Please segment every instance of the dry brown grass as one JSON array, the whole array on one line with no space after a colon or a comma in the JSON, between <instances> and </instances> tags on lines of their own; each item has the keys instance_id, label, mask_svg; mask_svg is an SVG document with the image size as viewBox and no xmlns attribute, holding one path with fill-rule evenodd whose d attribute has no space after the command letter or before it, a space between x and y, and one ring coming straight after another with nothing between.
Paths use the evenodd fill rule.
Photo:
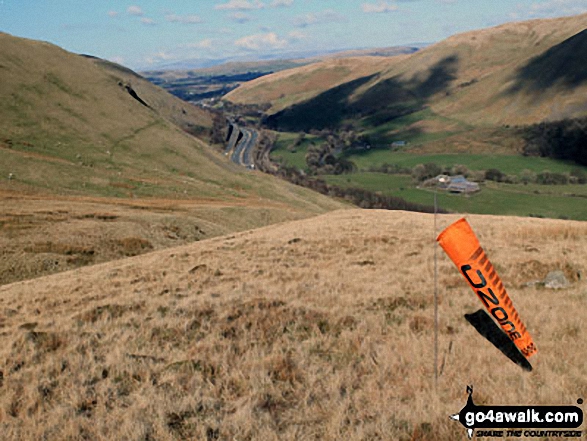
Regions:
<instances>
[{"instance_id":1,"label":"dry brown grass","mask_svg":"<svg viewBox=\"0 0 587 441\"><path fill-rule=\"evenodd\" d=\"M462 315L481 306L447 258L440 256L440 341L442 372L436 392L433 379L433 259L433 223L431 215L400 212L345 210L306 220L275 225L42 278L0 287L0 429L3 439L175 440L180 439L292 440L297 439L377 439L412 440L465 439L463 427L447 418L466 403L465 385L474 384L477 404L570 404L587 395L587 374L583 361L587 351L582 310L587 294L584 278L576 280L568 290L555 291L523 286L529 261L539 277L549 268L570 268L584 275L587 269L585 225L579 222L475 216L469 218L540 350L533 360L535 371L527 374L508 361L467 325ZM440 216L440 228L457 219L454 215Z\"/></svg>"},{"instance_id":2,"label":"dry brown grass","mask_svg":"<svg viewBox=\"0 0 587 441\"><path fill-rule=\"evenodd\" d=\"M391 58L367 56L368 57L353 57L322 61L300 67L289 69L259 78L241 85L236 89L225 96L227 100L241 104L270 103L271 107L268 113L275 113L297 103L310 99L329 89L362 77L373 75L383 70L397 59L402 59L402 54Z\"/></svg>"},{"instance_id":3,"label":"dry brown grass","mask_svg":"<svg viewBox=\"0 0 587 441\"><path fill-rule=\"evenodd\" d=\"M306 201L306 207L294 207L287 204L252 198L222 201L214 200L127 199L46 195L28 195L17 192L0 192L0 285L68 270L88 265L145 253L150 250L172 247L226 234L284 221L303 218L324 211L318 206L312 207L311 199ZM340 206L336 201L328 201L333 207Z\"/></svg>"}]
</instances>

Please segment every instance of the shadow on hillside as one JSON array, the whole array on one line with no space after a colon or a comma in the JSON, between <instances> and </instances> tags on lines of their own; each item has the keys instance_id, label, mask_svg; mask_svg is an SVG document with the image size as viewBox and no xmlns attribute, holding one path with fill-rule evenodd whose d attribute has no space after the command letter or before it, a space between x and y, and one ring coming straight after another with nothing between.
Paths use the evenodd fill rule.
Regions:
<instances>
[{"instance_id":1,"label":"shadow on hillside","mask_svg":"<svg viewBox=\"0 0 587 441\"><path fill-rule=\"evenodd\" d=\"M333 88L305 102L293 106L266 118L264 122L271 128L287 131L308 131L314 129L336 128L345 120L355 121L368 116L370 124L379 125L404 115L420 110L432 96L442 92L448 92L451 82L455 79L458 66L458 57L453 55L441 60L420 76L411 79L407 81L394 77L377 82L356 98L350 99L358 89L369 82L377 79L378 75L366 76Z\"/></svg>"},{"instance_id":2,"label":"shadow on hillside","mask_svg":"<svg viewBox=\"0 0 587 441\"><path fill-rule=\"evenodd\" d=\"M522 91L541 92L558 85L568 89L573 89L587 82L587 69L585 69L585 60L587 60L587 30L582 31L559 44L550 48L542 54L534 58L517 72L515 82L506 93L513 93Z\"/></svg>"},{"instance_id":3,"label":"shadow on hillside","mask_svg":"<svg viewBox=\"0 0 587 441\"><path fill-rule=\"evenodd\" d=\"M348 99L356 90L376 77L376 75L370 75L349 82L330 89L314 98L302 103L294 105L266 118L264 122L271 128L278 128L287 131L308 131L312 129L319 129L333 127L337 126L347 114Z\"/></svg>"}]
</instances>

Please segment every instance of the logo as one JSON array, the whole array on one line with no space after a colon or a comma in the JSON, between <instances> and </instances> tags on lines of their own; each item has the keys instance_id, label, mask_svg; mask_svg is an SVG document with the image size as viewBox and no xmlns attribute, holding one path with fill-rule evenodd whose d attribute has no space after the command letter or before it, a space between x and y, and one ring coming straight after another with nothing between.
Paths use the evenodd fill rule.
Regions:
<instances>
[{"instance_id":1,"label":"logo","mask_svg":"<svg viewBox=\"0 0 587 441\"><path fill-rule=\"evenodd\" d=\"M546 437L550 438L559 437L581 437L581 431L572 430L580 427L583 422L583 410L576 406L478 406L474 404L472 396L473 386L467 386L468 399L466 404L460 412L449 417L452 419L458 421L466 428L469 440L475 432L478 438L487 436L496 437ZM582 404L583 400L579 399L577 404Z\"/></svg>"}]
</instances>

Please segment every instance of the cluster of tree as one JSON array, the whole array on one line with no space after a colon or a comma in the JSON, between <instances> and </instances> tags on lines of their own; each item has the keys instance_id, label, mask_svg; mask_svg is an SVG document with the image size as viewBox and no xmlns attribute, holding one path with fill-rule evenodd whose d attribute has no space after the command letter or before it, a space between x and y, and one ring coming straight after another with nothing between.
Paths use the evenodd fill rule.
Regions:
<instances>
[{"instance_id":1,"label":"cluster of tree","mask_svg":"<svg viewBox=\"0 0 587 441\"><path fill-rule=\"evenodd\" d=\"M336 151L332 144L328 142L317 145L312 143L308 148L305 158L307 164L312 174L340 174L349 173L356 169L356 166L349 160L341 156L336 156Z\"/></svg>"},{"instance_id":2,"label":"cluster of tree","mask_svg":"<svg viewBox=\"0 0 587 441\"><path fill-rule=\"evenodd\" d=\"M484 180L492 181L496 182L512 184L516 184L521 181L525 183L535 182L535 176L532 181L531 176L532 175L524 174L522 181L517 175L508 175L497 169L493 168L484 171L483 174Z\"/></svg>"},{"instance_id":3,"label":"cluster of tree","mask_svg":"<svg viewBox=\"0 0 587 441\"><path fill-rule=\"evenodd\" d=\"M254 162L256 167L260 170L269 173L274 172L278 167L270 161L269 154L274 147L277 137L274 133L260 130L254 153Z\"/></svg>"},{"instance_id":4,"label":"cluster of tree","mask_svg":"<svg viewBox=\"0 0 587 441\"><path fill-rule=\"evenodd\" d=\"M362 208L373 209L402 210L429 213L434 213L434 207L409 202L399 197L386 196L370 191L358 188L345 188L329 185L321 179L305 175L293 167L280 167L275 174L297 185L306 187L323 194L333 197L344 199ZM438 213L446 213L446 210L439 209Z\"/></svg>"},{"instance_id":5,"label":"cluster of tree","mask_svg":"<svg viewBox=\"0 0 587 441\"><path fill-rule=\"evenodd\" d=\"M458 165L442 167L434 163L429 163L425 164L418 164L412 169L406 169L396 165L385 165L370 171L381 171L387 173L410 173L416 182L422 182L442 174L450 176L461 175L472 181L477 182L492 181L502 183L514 184L521 183L525 184L534 183L546 185L583 184L587 183L587 171L579 167L574 168L570 173L561 173L551 172L547 170L538 173L525 169L519 175L509 175L495 168L488 169L484 171L480 170L469 170L465 165Z\"/></svg>"},{"instance_id":6,"label":"cluster of tree","mask_svg":"<svg viewBox=\"0 0 587 441\"><path fill-rule=\"evenodd\" d=\"M443 169L438 165L434 163L427 163L425 164L419 164L415 166L412 170L412 177L418 182L422 182L426 180L437 176L443 173Z\"/></svg>"},{"instance_id":7,"label":"cluster of tree","mask_svg":"<svg viewBox=\"0 0 587 441\"><path fill-rule=\"evenodd\" d=\"M459 175L463 176L474 182L482 182L486 179L486 172L475 170L469 170L466 166L459 164L453 165L441 166L435 163L427 163L425 164L418 164L411 170L411 174L416 182L422 182L440 175L456 176Z\"/></svg>"},{"instance_id":8,"label":"cluster of tree","mask_svg":"<svg viewBox=\"0 0 587 441\"><path fill-rule=\"evenodd\" d=\"M524 154L528 156L538 156L575 161L576 163L587 166L587 118L569 119L553 122L545 122L528 127L525 134L526 144L524 148Z\"/></svg>"},{"instance_id":9,"label":"cluster of tree","mask_svg":"<svg viewBox=\"0 0 587 441\"><path fill-rule=\"evenodd\" d=\"M195 102L206 99L214 98L218 98L224 96L233 90L238 86L223 86L219 88L212 90L198 91L200 90L196 88L180 87L167 87L166 90L170 93L186 102Z\"/></svg>"},{"instance_id":10,"label":"cluster of tree","mask_svg":"<svg viewBox=\"0 0 587 441\"><path fill-rule=\"evenodd\" d=\"M256 71L251 71L244 73L238 73L231 75L218 75L202 76L198 75L201 81L204 81L211 84L220 83L247 82L261 77L273 73L273 71L260 72ZM196 73L194 72L190 72L187 74Z\"/></svg>"},{"instance_id":11,"label":"cluster of tree","mask_svg":"<svg viewBox=\"0 0 587 441\"><path fill-rule=\"evenodd\" d=\"M389 164L385 163L378 166L373 165L368 168L368 172L372 172L390 174L397 174L412 175L412 169L408 167L404 167L400 165L396 164Z\"/></svg>"},{"instance_id":12,"label":"cluster of tree","mask_svg":"<svg viewBox=\"0 0 587 441\"><path fill-rule=\"evenodd\" d=\"M233 103L229 101L223 101L223 107L224 111L228 114L239 115L244 117L248 117L261 118L264 114L272 105L268 103L256 104L239 104Z\"/></svg>"},{"instance_id":13,"label":"cluster of tree","mask_svg":"<svg viewBox=\"0 0 587 441\"><path fill-rule=\"evenodd\" d=\"M214 111L212 117L213 121L212 127L210 131L210 144L220 145L224 146L227 134L228 127L228 123L225 116L222 112L218 111Z\"/></svg>"},{"instance_id":14,"label":"cluster of tree","mask_svg":"<svg viewBox=\"0 0 587 441\"><path fill-rule=\"evenodd\" d=\"M305 159L311 174L341 174L353 172L356 168L355 164L344 157L344 152L349 151L359 143L363 142L362 138L358 137L355 131L350 127L345 126L340 130L323 129L319 131L315 130L311 132L314 136L322 138L324 142L320 144L312 142L308 149ZM304 132L301 132L291 148L294 149L304 141L306 136Z\"/></svg>"},{"instance_id":15,"label":"cluster of tree","mask_svg":"<svg viewBox=\"0 0 587 441\"><path fill-rule=\"evenodd\" d=\"M485 179L497 182L515 184L520 183L527 184L534 183L546 185L587 184L587 173L583 169L576 167L569 173L561 173L551 172L547 170L537 173L526 169L521 172L520 176L512 175L507 175L496 169L490 169L485 171Z\"/></svg>"}]
</instances>

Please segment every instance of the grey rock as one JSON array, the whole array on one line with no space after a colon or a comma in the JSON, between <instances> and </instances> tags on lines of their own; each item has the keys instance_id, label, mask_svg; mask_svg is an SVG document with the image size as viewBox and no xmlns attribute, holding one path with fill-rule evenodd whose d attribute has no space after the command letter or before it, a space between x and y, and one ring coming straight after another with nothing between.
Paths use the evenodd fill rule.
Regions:
<instances>
[{"instance_id":1,"label":"grey rock","mask_svg":"<svg viewBox=\"0 0 587 441\"><path fill-rule=\"evenodd\" d=\"M545 288L554 289L560 289L568 287L570 283L562 271L557 270L549 272L544 280L544 284Z\"/></svg>"},{"instance_id":2,"label":"grey rock","mask_svg":"<svg viewBox=\"0 0 587 441\"><path fill-rule=\"evenodd\" d=\"M533 280L524 284L523 286L526 287L530 288L539 286L543 285L543 282L540 280Z\"/></svg>"}]
</instances>

